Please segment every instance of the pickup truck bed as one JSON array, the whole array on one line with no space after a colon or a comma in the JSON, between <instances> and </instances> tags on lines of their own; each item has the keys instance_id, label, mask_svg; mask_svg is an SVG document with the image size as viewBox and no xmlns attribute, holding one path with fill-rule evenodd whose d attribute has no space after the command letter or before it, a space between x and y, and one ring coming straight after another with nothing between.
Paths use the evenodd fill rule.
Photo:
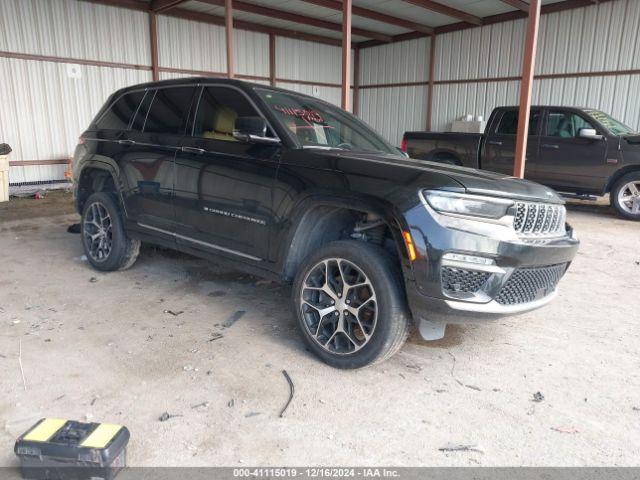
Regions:
<instances>
[{"instance_id":1,"label":"pickup truck bed","mask_svg":"<svg viewBox=\"0 0 640 480\"><path fill-rule=\"evenodd\" d=\"M561 192L576 195L604 195L610 192L612 205L626 218L640 220L640 146L637 135L632 130L603 112L594 109L547 106L534 106L531 110L525 169L525 178L551 187ZM513 171L518 114L518 107L497 107L491 114L484 134L417 132L406 132L403 139L403 148L412 158L480 169L511 175Z\"/></svg>"},{"instance_id":2,"label":"pickup truck bed","mask_svg":"<svg viewBox=\"0 0 640 480\"><path fill-rule=\"evenodd\" d=\"M416 132L408 132L404 135L407 140L407 152L411 158L420 159L442 163L472 167L473 168L480 168L479 160L484 134L470 133L466 133Z\"/></svg>"}]
</instances>

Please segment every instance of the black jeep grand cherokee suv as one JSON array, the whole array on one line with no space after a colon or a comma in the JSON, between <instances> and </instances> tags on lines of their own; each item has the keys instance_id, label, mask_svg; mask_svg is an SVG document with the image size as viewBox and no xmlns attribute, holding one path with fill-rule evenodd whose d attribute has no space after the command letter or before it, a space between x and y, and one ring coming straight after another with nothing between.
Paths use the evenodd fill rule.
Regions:
<instances>
[{"instance_id":1,"label":"black jeep grand cherokee suv","mask_svg":"<svg viewBox=\"0 0 640 480\"><path fill-rule=\"evenodd\" d=\"M317 355L334 367L355 368L386 359L403 345L412 318L425 339L441 338L446 324L527 311L548 303L554 297L557 284L576 253L579 243L566 223L563 202L552 190L537 184L487 172L408 159L355 117L320 100L284 90L232 80L193 78L138 85L115 92L82 136L75 153L74 174L77 208L82 216L82 239L86 254L93 267L107 271L125 269L135 262L141 240L156 243L206 258L225 260L252 273L293 283L292 304L304 338Z\"/></svg>"}]
</instances>

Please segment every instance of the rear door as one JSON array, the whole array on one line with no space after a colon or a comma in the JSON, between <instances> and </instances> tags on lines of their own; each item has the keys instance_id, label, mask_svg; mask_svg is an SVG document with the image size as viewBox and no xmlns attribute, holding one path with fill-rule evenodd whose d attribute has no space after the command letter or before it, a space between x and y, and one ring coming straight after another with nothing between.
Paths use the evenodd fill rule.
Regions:
<instances>
[{"instance_id":1,"label":"rear door","mask_svg":"<svg viewBox=\"0 0 640 480\"><path fill-rule=\"evenodd\" d=\"M268 258L269 242L273 225L272 191L280 156L281 146L239 142L233 135L235 120L241 116L262 116L254 103L241 89L230 85L207 85L198 93L199 99L191 136L185 138L176 159L176 187L175 209L179 224L177 241L191 247L258 262Z\"/></svg>"},{"instance_id":2,"label":"rear door","mask_svg":"<svg viewBox=\"0 0 640 480\"><path fill-rule=\"evenodd\" d=\"M544 124L544 133L541 138L540 151L536 174L536 180L560 190L579 191L584 191L588 192L601 190L611 172L606 164L607 150L606 132L599 130L599 126L591 122L588 116L581 112L575 110L558 108L548 110ZM598 140L579 137L579 133L582 128L594 129L604 137Z\"/></svg>"},{"instance_id":3,"label":"rear door","mask_svg":"<svg viewBox=\"0 0 640 480\"><path fill-rule=\"evenodd\" d=\"M125 181L124 196L128 218L139 228L172 238L175 231L175 215L173 205L174 184L175 180L174 163L175 156L182 143L185 134L187 122L196 88L195 86L170 86L157 89L150 89L140 107L130 130L121 141L126 143L127 155L123 157L121 167Z\"/></svg>"},{"instance_id":4,"label":"rear door","mask_svg":"<svg viewBox=\"0 0 640 480\"><path fill-rule=\"evenodd\" d=\"M489 127L491 131L487 131L481 159L482 169L509 175L513 175L516 141L516 136L518 125L518 109L505 109L499 119ZM533 178L538 155L540 137L539 135L541 115L541 109L536 108L531 110L529 125L529 135L527 145L527 151L525 167L525 178Z\"/></svg>"}]
</instances>

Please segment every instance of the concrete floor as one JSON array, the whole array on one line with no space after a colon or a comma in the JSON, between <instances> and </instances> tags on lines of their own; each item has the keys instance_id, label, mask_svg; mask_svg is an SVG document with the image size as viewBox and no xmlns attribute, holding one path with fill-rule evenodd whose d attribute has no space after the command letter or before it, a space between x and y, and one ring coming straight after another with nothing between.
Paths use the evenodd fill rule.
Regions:
<instances>
[{"instance_id":1,"label":"concrete floor","mask_svg":"<svg viewBox=\"0 0 640 480\"><path fill-rule=\"evenodd\" d=\"M640 321L640 258L638 224L615 218L605 206L572 206L568 216L582 240L581 251L561 285L560 298L543 310L483 325L450 327L444 340L426 344L414 337L391 361L361 371L337 371L322 364L305 350L289 308L288 289L172 252L146 247L135 266L127 272L104 274L92 270L82 256L80 237L65 231L77 218L70 214L8 221L0 211L0 465L16 465L12 442L41 416L122 423L131 430L130 465L515 465L519 466L640 465ZM295 397L284 418L277 417L289 394L282 370L287 369L295 384ZM472 445L476 451L446 452L438 450L449 445ZM247 313L228 329L220 326L239 309ZM162 423L158 419L164 411L178 416ZM539 404L531 400L537 391L545 396ZM19 367L20 346L26 389ZM214 333L225 335L211 342Z\"/></svg>"}]
</instances>

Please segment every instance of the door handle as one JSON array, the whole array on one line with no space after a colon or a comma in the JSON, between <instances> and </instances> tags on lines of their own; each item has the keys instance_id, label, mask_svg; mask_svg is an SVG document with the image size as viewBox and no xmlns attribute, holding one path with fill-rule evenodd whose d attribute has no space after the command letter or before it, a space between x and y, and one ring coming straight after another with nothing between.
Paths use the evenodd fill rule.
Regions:
<instances>
[{"instance_id":1,"label":"door handle","mask_svg":"<svg viewBox=\"0 0 640 480\"><path fill-rule=\"evenodd\" d=\"M542 148L557 149L559 149L559 145L553 144L541 144Z\"/></svg>"},{"instance_id":2,"label":"door handle","mask_svg":"<svg viewBox=\"0 0 640 480\"><path fill-rule=\"evenodd\" d=\"M486 143L492 144L490 145L502 146L503 144L503 142L501 141L489 141Z\"/></svg>"},{"instance_id":3,"label":"door handle","mask_svg":"<svg viewBox=\"0 0 640 480\"><path fill-rule=\"evenodd\" d=\"M182 146L181 149L181 151L187 153L191 153L201 155L205 153L205 151L204 149L192 147Z\"/></svg>"},{"instance_id":4,"label":"door handle","mask_svg":"<svg viewBox=\"0 0 640 480\"><path fill-rule=\"evenodd\" d=\"M127 139L120 139L122 140L118 140L117 143L123 145L135 145L136 143L135 141Z\"/></svg>"}]
</instances>

